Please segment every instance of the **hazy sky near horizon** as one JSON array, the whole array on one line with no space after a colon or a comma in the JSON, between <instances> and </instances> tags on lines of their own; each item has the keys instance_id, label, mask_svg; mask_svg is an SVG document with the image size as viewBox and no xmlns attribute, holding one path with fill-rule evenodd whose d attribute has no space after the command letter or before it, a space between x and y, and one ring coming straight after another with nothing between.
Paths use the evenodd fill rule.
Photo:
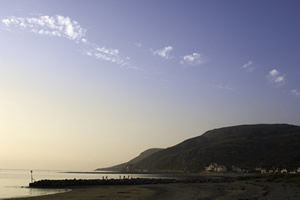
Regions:
<instances>
[{"instance_id":1,"label":"hazy sky near horizon","mask_svg":"<svg viewBox=\"0 0 300 200\"><path fill-rule=\"evenodd\" d=\"M257 0L241 1L216 1L212 0L200 1L117 0L85 1L58 0L50 1L27 1L0 0L0 168L23 168L89 170L99 167L104 167L126 161L148 148L171 146L191 137L197 136L210 129L225 126L258 123L287 123L300 125L300 25L299 1L261 1Z\"/></svg>"}]
</instances>

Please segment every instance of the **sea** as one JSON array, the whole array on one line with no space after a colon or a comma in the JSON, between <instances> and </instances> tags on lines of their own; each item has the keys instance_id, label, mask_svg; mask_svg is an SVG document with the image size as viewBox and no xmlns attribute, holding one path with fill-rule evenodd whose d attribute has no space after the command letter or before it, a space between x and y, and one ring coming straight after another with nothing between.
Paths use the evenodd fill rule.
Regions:
<instances>
[{"instance_id":1,"label":"sea","mask_svg":"<svg viewBox=\"0 0 300 200\"><path fill-rule=\"evenodd\" d=\"M47 195L57 193L66 192L71 191L64 189L43 189L29 188L28 186L31 181L31 176L30 169L0 169L0 199L6 199L18 197L25 197ZM122 174L110 172L101 171L96 173L94 171L88 172L76 172L61 170L33 170L32 174L34 180L51 179L93 179L112 178L116 179L130 176L132 178L168 178L161 175L155 174Z\"/></svg>"}]
</instances>

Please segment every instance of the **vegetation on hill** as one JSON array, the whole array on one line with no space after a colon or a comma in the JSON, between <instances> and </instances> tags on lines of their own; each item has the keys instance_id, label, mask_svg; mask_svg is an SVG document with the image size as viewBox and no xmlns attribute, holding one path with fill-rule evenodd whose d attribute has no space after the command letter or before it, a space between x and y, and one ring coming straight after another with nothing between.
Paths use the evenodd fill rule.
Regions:
<instances>
[{"instance_id":1,"label":"vegetation on hill","mask_svg":"<svg viewBox=\"0 0 300 200\"><path fill-rule=\"evenodd\" d=\"M257 167L270 168L283 168L292 169L300 167L300 127L286 124L260 124L256 125L243 125L216 129L209 131L198 137L192 138L174 146L152 154L132 165L132 169L139 171L143 170L152 171L174 171L197 172L202 171L204 167L213 162L224 165L229 168L233 165L246 169L253 169Z\"/></svg>"}]
</instances>

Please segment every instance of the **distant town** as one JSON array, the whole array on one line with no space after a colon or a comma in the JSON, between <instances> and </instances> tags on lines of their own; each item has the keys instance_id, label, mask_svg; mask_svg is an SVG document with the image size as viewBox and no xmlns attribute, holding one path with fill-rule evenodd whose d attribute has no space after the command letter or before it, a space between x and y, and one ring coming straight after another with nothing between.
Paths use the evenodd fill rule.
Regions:
<instances>
[{"instance_id":1,"label":"distant town","mask_svg":"<svg viewBox=\"0 0 300 200\"><path fill-rule=\"evenodd\" d=\"M243 169L239 167L233 165L229 170L226 166L219 164L215 163L211 163L209 166L205 167L205 171L209 172L222 173L227 172L244 173L252 173L271 174L300 174L300 167L297 167L299 168L293 170L289 170L285 168L279 169L281 168L275 168L269 169L258 167L251 170L247 169Z\"/></svg>"}]
</instances>

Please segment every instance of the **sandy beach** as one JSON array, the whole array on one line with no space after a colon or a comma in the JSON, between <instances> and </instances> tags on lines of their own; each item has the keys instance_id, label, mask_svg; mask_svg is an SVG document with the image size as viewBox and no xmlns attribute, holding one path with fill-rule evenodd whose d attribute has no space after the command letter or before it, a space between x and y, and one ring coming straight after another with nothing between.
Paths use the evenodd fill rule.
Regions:
<instances>
[{"instance_id":1,"label":"sandy beach","mask_svg":"<svg viewBox=\"0 0 300 200\"><path fill-rule=\"evenodd\" d=\"M172 184L143 185L135 186L102 186L79 188L75 188L70 192L44 196L23 198L18 198L18 200L97 200L121 200L125 199L138 200L247 200L281 200L285 199L296 200L300 200L300 188L291 185L287 185L280 183L273 183L249 181L238 181L230 183L212 183Z\"/></svg>"}]
</instances>

